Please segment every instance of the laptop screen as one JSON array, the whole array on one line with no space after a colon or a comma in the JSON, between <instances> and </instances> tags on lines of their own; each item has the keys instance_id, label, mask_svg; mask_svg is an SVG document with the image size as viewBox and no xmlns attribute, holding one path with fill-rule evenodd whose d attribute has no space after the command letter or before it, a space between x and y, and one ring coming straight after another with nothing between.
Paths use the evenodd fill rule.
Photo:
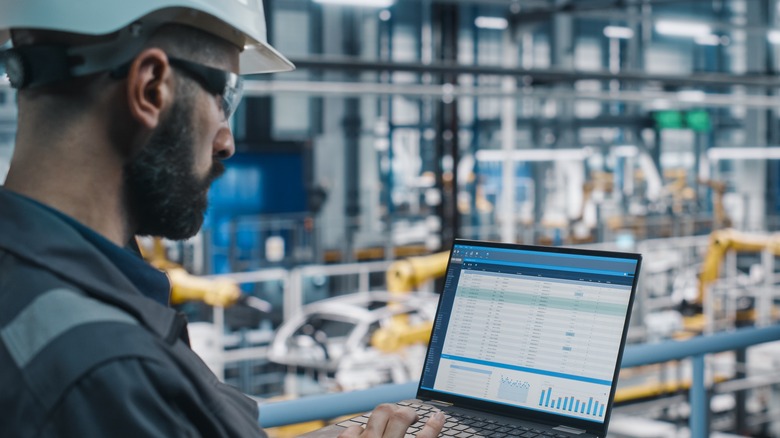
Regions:
<instances>
[{"instance_id":1,"label":"laptop screen","mask_svg":"<svg viewBox=\"0 0 780 438\"><path fill-rule=\"evenodd\" d=\"M604 424L611 400L629 317L640 255L461 241L457 241L453 247L420 385L421 390L444 395L450 395Z\"/></svg>"}]
</instances>

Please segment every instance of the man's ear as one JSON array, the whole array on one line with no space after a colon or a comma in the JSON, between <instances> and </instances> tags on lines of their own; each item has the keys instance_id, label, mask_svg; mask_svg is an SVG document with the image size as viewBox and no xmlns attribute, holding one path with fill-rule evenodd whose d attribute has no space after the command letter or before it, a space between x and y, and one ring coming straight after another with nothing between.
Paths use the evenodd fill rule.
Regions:
<instances>
[{"instance_id":1,"label":"man's ear","mask_svg":"<svg viewBox=\"0 0 780 438\"><path fill-rule=\"evenodd\" d=\"M171 105L174 97L172 70L165 52L157 48L149 48L144 50L135 58L130 67L127 77L127 96L130 113L137 122L148 129L155 129L160 121L162 112Z\"/></svg>"}]
</instances>

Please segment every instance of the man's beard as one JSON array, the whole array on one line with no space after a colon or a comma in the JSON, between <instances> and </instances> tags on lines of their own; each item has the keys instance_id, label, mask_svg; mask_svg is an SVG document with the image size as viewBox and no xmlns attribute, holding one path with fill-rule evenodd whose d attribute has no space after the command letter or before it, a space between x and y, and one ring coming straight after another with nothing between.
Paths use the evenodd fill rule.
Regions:
<instances>
[{"instance_id":1,"label":"man's beard","mask_svg":"<svg viewBox=\"0 0 780 438\"><path fill-rule=\"evenodd\" d=\"M155 131L149 141L124 167L125 194L129 209L131 224L135 226L135 234L158 236L176 240L186 239L196 234L202 225L208 202L207 195L210 184L224 172L224 165L215 160L207 176L201 177L195 174L195 142L193 128L194 99L190 96L185 96L175 102L168 116Z\"/></svg>"}]
</instances>

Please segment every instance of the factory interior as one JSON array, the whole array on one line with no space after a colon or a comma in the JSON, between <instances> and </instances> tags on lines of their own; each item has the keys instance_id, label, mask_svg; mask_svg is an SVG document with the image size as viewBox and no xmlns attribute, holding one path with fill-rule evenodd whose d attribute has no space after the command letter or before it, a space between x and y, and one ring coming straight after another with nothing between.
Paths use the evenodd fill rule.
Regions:
<instances>
[{"instance_id":1,"label":"factory interior","mask_svg":"<svg viewBox=\"0 0 780 438\"><path fill-rule=\"evenodd\" d=\"M208 211L201 232L184 242L138 237L145 258L168 273L173 285L172 304L188 315L192 347L218 376L260 402L261 422L273 437L294 437L334 421L333 414L294 405L321 397L417 387L452 241L456 238L639 253L643 258L608 437L780 436L780 342L780 290L778 283L780 233L780 0L264 0L269 41L297 66L291 73L249 76L243 100L230 121L237 151L210 190ZM5 178L13 155L17 117L15 92L4 78L0 83L0 184ZM309 416L263 423L263 412L281 401ZM400 320L405 324L402 336L388 335ZM358 413L345 403L341 417Z\"/></svg>"}]
</instances>

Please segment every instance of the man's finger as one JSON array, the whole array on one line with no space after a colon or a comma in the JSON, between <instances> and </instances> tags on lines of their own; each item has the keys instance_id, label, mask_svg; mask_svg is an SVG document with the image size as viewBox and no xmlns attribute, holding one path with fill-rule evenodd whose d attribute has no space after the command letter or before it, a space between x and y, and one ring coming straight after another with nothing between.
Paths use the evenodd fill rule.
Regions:
<instances>
[{"instance_id":1,"label":"man's finger","mask_svg":"<svg viewBox=\"0 0 780 438\"><path fill-rule=\"evenodd\" d=\"M379 437L383 436L385 429L390 418L395 410L395 406L388 404L381 404L374 409L370 416L365 428L367 435L365 436L375 437Z\"/></svg>"},{"instance_id":2,"label":"man's finger","mask_svg":"<svg viewBox=\"0 0 780 438\"><path fill-rule=\"evenodd\" d=\"M441 412L437 412L429 418L422 430L417 434L417 438L433 438L438 437L442 429L445 422L445 415Z\"/></svg>"},{"instance_id":3,"label":"man's finger","mask_svg":"<svg viewBox=\"0 0 780 438\"><path fill-rule=\"evenodd\" d=\"M385 437L404 437L408 428L417 421L418 416L414 410L405 407L395 406L393 412L388 421L384 434Z\"/></svg>"},{"instance_id":4,"label":"man's finger","mask_svg":"<svg viewBox=\"0 0 780 438\"><path fill-rule=\"evenodd\" d=\"M341 432L338 436L338 438L359 438L364 431L363 426L354 425Z\"/></svg>"}]
</instances>

